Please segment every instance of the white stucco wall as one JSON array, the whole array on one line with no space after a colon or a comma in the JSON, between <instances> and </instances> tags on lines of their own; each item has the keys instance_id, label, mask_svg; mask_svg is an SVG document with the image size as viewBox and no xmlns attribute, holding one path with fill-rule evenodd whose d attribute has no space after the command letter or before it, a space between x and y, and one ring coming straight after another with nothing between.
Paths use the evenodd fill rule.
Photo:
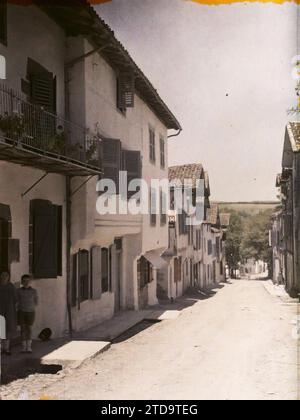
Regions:
<instances>
[{"instance_id":1,"label":"white stucco wall","mask_svg":"<svg viewBox=\"0 0 300 420\"><path fill-rule=\"evenodd\" d=\"M12 221L12 239L20 239L20 262L16 263L12 263L11 270L12 281L19 285L22 275L29 272L29 217L30 201L36 199L50 200L53 204L62 206L65 211L65 182L64 177L57 175L49 175L45 179L22 199L22 194L36 181L44 174L41 171L4 162L0 162L0 203L10 206ZM48 327L52 329L55 336L61 336L67 328L66 297L66 256L65 229L63 229L63 265L63 276L53 279L46 279L34 280L32 286L37 289L39 296L39 303L34 330L35 337L43 328ZM65 212L63 212L63 227L65 224Z\"/></svg>"}]
</instances>

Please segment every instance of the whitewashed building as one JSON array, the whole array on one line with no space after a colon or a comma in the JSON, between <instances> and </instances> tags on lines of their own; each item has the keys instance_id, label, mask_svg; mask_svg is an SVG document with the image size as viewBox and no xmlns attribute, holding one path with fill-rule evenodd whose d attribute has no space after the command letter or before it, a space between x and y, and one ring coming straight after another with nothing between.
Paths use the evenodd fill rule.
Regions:
<instances>
[{"instance_id":1,"label":"whitewashed building","mask_svg":"<svg viewBox=\"0 0 300 420\"><path fill-rule=\"evenodd\" d=\"M174 192L171 188L171 210L169 216L169 245L168 249L163 256L168 262L168 266L159 271L158 290L160 299L170 298L174 299L183 295L188 288L196 288L205 289L215 284L226 280L225 269L225 239L226 241L225 231L228 226L229 215L223 215L223 220L224 225L221 224L221 216L217 204L210 204L210 186L208 173L204 171L202 164L190 164L188 165L177 166L169 168L169 179L171 183L183 185L185 181L192 181L192 186L195 197L197 181L203 181L204 189L204 210L203 221L199 224L195 224L190 226L186 223L187 219L187 215L183 212L182 214L178 213L172 204L174 201Z\"/></svg>"},{"instance_id":2,"label":"whitewashed building","mask_svg":"<svg viewBox=\"0 0 300 420\"><path fill-rule=\"evenodd\" d=\"M124 309L136 309L157 303L157 270L166 263L160 256L168 245L168 227L165 215L99 215L95 207L100 194L96 189L97 181L102 178L117 180L120 170L128 170L129 180L141 176L149 184L152 178L163 179L168 177L167 139L169 129L181 130L180 125L149 81L116 38L111 30L99 17L87 1L81 0L76 7L61 6L57 7L44 4L25 6L1 3L0 54L6 58L6 79L0 87L0 171L1 271L10 270L14 284L18 284L23 273L32 273L40 298L35 327L35 333L48 326L57 337L71 330L83 330L111 317L117 311Z\"/></svg>"}]
</instances>

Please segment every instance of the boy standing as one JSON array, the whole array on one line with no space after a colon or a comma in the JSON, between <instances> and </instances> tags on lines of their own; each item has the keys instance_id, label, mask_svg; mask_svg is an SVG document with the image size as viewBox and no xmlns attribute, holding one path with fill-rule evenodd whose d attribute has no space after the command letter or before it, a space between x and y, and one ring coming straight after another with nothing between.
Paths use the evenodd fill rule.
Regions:
<instances>
[{"instance_id":1,"label":"boy standing","mask_svg":"<svg viewBox=\"0 0 300 420\"><path fill-rule=\"evenodd\" d=\"M36 290L31 287L31 277L28 275L23 275L21 281L21 287L18 291L18 318L19 324L21 328L22 346L22 353L32 353L32 327L34 323L35 319L35 310L38 303L38 295Z\"/></svg>"}]
</instances>

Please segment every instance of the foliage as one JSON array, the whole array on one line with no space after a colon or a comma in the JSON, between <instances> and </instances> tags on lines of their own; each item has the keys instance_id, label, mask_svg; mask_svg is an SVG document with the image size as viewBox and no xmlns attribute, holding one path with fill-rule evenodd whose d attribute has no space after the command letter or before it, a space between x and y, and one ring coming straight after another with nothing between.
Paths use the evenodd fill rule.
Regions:
<instances>
[{"instance_id":1,"label":"foliage","mask_svg":"<svg viewBox=\"0 0 300 420\"><path fill-rule=\"evenodd\" d=\"M238 269L239 263L243 263L249 259L260 260L265 261L271 269L272 265L272 251L269 245L269 236L270 218L275 209L270 209L257 213L248 213L243 211L239 212L232 210L228 210L231 214L231 220L227 235L226 248L226 256L229 267L231 271Z\"/></svg>"},{"instance_id":2,"label":"foliage","mask_svg":"<svg viewBox=\"0 0 300 420\"><path fill-rule=\"evenodd\" d=\"M18 139L24 134L25 130L25 124L23 116L21 114L15 113L11 114L5 113L4 115L0 115L0 130L2 130L6 137L14 139Z\"/></svg>"},{"instance_id":3,"label":"foliage","mask_svg":"<svg viewBox=\"0 0 300 420\"><path fill-rule=\"evenodd\" d=\"M226 259L231 272L232 271L238 268L238 265L241 259L241 247L242 241L243 221L242 217L237 212L233 211L231 214L230 226L227 232L226 241Z\"/></svg>"}]
</instances>

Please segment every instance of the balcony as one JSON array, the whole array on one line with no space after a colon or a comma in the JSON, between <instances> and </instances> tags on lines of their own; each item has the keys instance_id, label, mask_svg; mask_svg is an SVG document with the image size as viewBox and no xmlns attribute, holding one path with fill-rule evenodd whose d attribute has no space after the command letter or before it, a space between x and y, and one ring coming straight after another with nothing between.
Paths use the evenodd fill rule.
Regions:
<instances>
[{"instance_id":1,"label":"balcony","mask_svg":"<svg viewBox=\"0 0 300 420\"><path fill-rule=\"evenodd\" d=\"M49 173L55 173L72 176L89 176L101 174L101 137L87 129L75 124L30 103L22 98L22 95L15 92L4 84L0 84L0 159L25 166L33 167Z\"/></svg>"}]
</instances>

